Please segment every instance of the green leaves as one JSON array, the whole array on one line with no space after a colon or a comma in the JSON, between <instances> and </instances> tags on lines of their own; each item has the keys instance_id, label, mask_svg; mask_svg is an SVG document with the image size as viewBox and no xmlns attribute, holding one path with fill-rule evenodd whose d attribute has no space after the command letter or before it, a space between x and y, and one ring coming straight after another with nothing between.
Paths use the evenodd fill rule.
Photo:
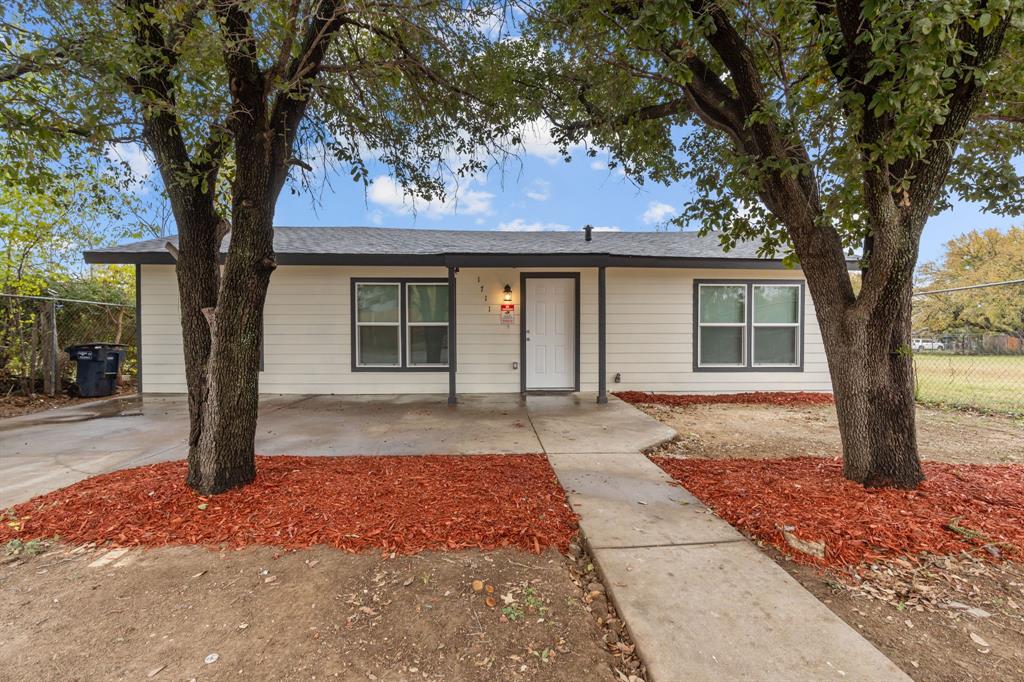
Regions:
<instances>
[{"instance_id":1,"label":"green leaves","mask_svg":"<svg viewBox=\"0 0 1024 682\"><path fill-rule=\"evenodd\" d=\"M561 140L607 148L635 181L687 182L693 190L676 223L719 232L726 247L738 239L763 239L766 252L786 253L791 245L779 217L786 207L763 204L775 178L794 178L810 189L820 225L836 230L848 253L868 231L864 178L880 172L898 205L919 175L918 163L960 143L959 121L964 88L983 83L987 93L966 131L952 174L933 205L939 211L950 193L986 202L993 211L1022 211L1021 180L1011 159L1024 148L1024 63L1019 23L1024 4L1011 0L983 3L964 0L924 3L905 0L865 0L862 15L840 21L839 8L806 0L742 3L645 3L635 6L610 0L552 0L530 15L525 35L543 55L543 68L524 65L535 72L534 107L552 117ZM717 10L749 50L750 64L765 94L755 105L738 105L743 93L713 40L712 14ZM688 98L688 110L654 119L640 119L632 114L683 96ZM985 36L1006 30L1005 46L996 60L977 63ZM784 150L769 147L766 130L779 130ZM719 89L695 68L716 75L724 87ZM727 123L742 108L742 125Z\"/></svg>"}]
</instances>

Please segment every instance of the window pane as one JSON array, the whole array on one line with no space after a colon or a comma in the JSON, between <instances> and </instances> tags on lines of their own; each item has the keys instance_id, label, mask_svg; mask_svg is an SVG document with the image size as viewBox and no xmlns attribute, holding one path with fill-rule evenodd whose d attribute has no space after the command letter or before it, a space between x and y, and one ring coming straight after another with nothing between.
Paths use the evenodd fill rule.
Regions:
<instances>
[{"instance_id":1,"label":"window pane","mask_svg":"<svg viewBox=\"0 0 1024 682\"><path fill-rule=\"evenodd\" d=\"M381 365L396 366L400 365L399 346L399 326L359 326L358 331L359 356L358 365Z\"/></svg>"},{"instance_id":2,"label":"window pane","mask_svg":"<svg viewBox=\"0 0 1024 682\"><path fill-rule=\"evenodd\" d=\"M356 284L358 322L399 322L399 305L400 287L396 284Z\"/></svg>"},{"instance_id":3,"label":"window pane","mask_svg":"<svg viewBox=\"0 0 1024 682\"><path fill-rule=\"evenodd\" d=\"M412 323L421 322L448 322L448 285L433 285L415 284L409 283L408 288L409 307L408 314L408 321Z\"/></svg>"},{"instance_id":4,"label":"window pane","mask_svg":"<svg viewBox=\"0 0 1024 682\"><path fill-rule=\"evenodd\" d=\"M744 302L746 289L744 285L711 286L701 285L699 289L700 297L699 307L700 311L700 322L721 323L739 323L744 322Z\"/></svg>"},{"instance_id":5,"label":"window pane","mask_svg":"<svg viewBox=\"0 0 1024 682\"><path fill-rule=\"evenodd\" d=\"M700 365L743 365L743 327L701 327L700 332Z\"/></svg>"},{"instance_id":6,"label":"window pane","mask_svg":"<svg viewBox=\"0 0 1024 682\"><path fill-rule=\"evenodd\" d=\"M797 323L799 319L799 288L795 286L754 285L754 323Z\"/></svg>"},{"instance_id":7,"label":"window pane","mask_svg":"<svg viewBox=\"0 0 1024 682\"><path fill-rule=\"evenodd\" d=\"M441 326L409 326L410 346L410 365L448 365L448 328Z\"/></svg>"},{"instance_id":8,"label":"window pane","mask_svg":"<svg viewBox=\"0 0 1024 682\"><path fill-rule=\"evenodd\" d=\"M797 337L797 328L793 327L772 328L768 327L754 328L753 347L753 364L758 365L797 365L796 341Z\"/></svg>"}]
</instances>

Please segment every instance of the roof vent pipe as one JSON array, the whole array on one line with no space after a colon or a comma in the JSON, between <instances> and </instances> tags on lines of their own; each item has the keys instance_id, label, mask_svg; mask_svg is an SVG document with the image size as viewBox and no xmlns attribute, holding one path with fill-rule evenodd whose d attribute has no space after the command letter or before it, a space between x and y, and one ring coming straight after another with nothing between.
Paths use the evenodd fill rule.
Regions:
<instances>
[{"instance_id":1,"label":"roof vent pipe","mask_svg":"<svg viewBox=\"0 0 1024 682\"><path fill-rule=\"evenodd\" d=\"M584 226L585 237L585 241L589 242L592 241L592 236L593 226L588 224Z\"/></svg>"}]
</instances>

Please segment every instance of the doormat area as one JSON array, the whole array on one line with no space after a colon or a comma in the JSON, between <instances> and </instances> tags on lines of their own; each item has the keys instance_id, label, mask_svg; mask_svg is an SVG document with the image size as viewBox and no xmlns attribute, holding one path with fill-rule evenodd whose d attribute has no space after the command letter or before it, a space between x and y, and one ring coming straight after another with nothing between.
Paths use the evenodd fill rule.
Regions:
<instances>
[{"instance_id":1,"label":"doormat area","mask_svg":"<svg viewBox=\"0 0 1024 682\"><path fill-rule=\"evenodd\" d=\"M577 520L544 455L298 457L300 456L257 456L257 478L253 484L212 497L201 497L185 485L186 465L184 459L96 476L1 511L0 543L58 537L65 542L136 546L197 545L239 548L252 545L266 545L292 549L323 545L353 552L376 549L386 553L411 554L426 550L517 548L538 553L551 546L564 551L577 529Z\"/></svg>"},{"instance_id":2,"label":"doormat area","mask_svg":"<svg viewBox=\"0 0 1024 682\"><path fill-rule=\"evenodd\" d=\"M989 559L1024 559L1024 466L923 463L926 479L917 490L869 489L844 478L840 461L815 457L803 457L775 460L747 459L690 459L651 457L655 463L729 523L757 540L770 544L797 562L839 569L895 559L916 563L922 554L957 555L965 551Z\"/></svg>"},{"instance_id":3,"label":"doormat area","mask_svg":"<svg viewBox=\"0 0 1024 682\"><path fill-rule=\"evenodd\" d=\"M754 404L788 406L825 405L835 404L832 393L810 392L752 392L728 394L664 394L635 391L613 392L614 396L630 404L653 404L682 407L705 404Z\"/></svg>"}]
</instances>

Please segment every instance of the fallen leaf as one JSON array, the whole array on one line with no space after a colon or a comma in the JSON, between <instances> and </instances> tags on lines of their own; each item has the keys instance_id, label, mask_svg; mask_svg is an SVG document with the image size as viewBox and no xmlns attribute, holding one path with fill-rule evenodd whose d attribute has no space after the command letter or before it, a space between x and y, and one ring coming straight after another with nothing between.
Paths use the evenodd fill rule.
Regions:
<instances>
[{"instance_id":1,"label":"fallen leaf","mask_svg":"<svg viewBox=\"0 0 1024 682\"><path fill-rule=\"evenodd\" d=\"M971 632L970 635L971 640L979 646L987 648L991 646L980 636L973 632Z\"/></svg>"}]
</instances>

